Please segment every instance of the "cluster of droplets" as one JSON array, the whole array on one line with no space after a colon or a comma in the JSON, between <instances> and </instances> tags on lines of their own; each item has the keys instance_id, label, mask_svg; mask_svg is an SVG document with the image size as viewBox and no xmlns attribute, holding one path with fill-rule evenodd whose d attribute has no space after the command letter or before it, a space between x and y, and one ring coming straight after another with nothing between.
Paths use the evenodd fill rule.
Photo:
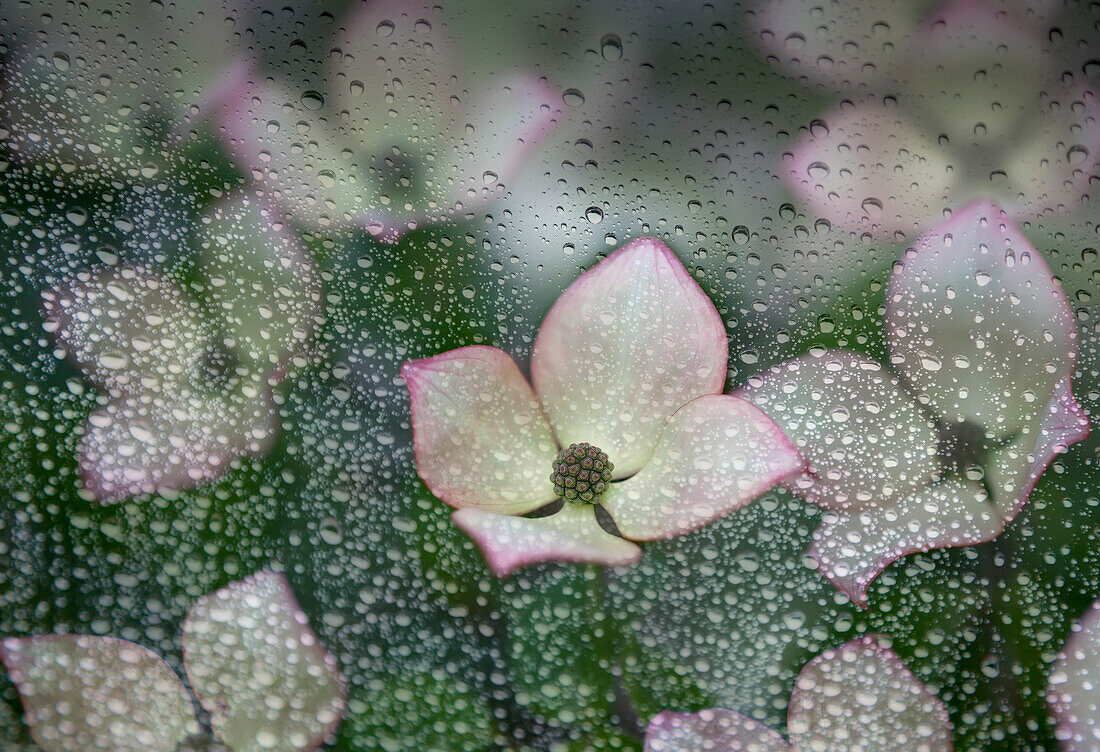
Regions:
<instances>
[{"instance_id":1,"label":"cluster of droplets","mask_svg":"<svg viewBox=\"0 0 1100 752\"><path fill-rule=\"evenodd\" d=\"M592 504L597 503L611 481L614 465L610 462L606 453L589 443L574 443L560 451L553 465L553 472L550 477L556 495L573 504Z\"/></svg>"}]
</instances>

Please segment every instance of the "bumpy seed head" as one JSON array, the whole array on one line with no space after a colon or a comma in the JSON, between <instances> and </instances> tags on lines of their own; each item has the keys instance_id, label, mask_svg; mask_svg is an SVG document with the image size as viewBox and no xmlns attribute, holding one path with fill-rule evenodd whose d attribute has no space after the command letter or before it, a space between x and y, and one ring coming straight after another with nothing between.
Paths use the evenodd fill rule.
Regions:
<instances>
[{"instance_id":1,"label":"bumpy seed head","mask_svg":"<svg viewBox=\"0 0 1100 752\"><path fill-rule=\"evenodd\" d=\"M561 450L553 464L553 472L550 478L554 486L555 493L566 501L576 504L596 504L610 483L614 466L603 451L589 443L575 443Z\"/></svg>"},{"instance_id":2,"label":"bumpy seed head","mask_svg":"<svg viewBox=\"0 0 1100 752\"><path fill-rule=\"evenodd\" d=\"M940 429L938 452L940 459L948 472L959 472L969 467L982 465L991 447L984 430L979 426L968 421L946 423Z\"/></svg>"},{"instance_id":3,"label":"bumpy seed head","mask_svg":"<svg viewBox=\"0 0 1100 752\"><path fill-rule=\"evenodd\" d=\"M200 378L203 386L210 388L225 388L236 374L240 361L239 357L220 340L214 339L208 346L204 352L199 366Z\"/></svg>"},{"instance_id":4,"label":"bumpy seed head","mask_svg":"<svg viewBox=\"0 0 1100 752\"><path fill-rule=\"evenodd\" d=\"M176 748L176 752L231 752L229 747L213 738L209 732L199 732L201 733L191 735L180 741Z\"/></svg>"}]
</instances>

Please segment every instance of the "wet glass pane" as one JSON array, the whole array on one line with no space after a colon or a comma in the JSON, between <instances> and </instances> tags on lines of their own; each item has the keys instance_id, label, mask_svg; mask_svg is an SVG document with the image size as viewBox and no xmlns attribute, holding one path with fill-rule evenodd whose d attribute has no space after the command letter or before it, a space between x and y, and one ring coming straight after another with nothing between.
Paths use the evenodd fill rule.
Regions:
<instances>
[{"instance_id":1,"label":"wet glass pane","mask_svg":"<svg viewBox=\"0 0 1100 752\"><path fill-rule=\"evenodd\" d=\"M18 752L305 752L309 750L772 752L1100 751L1100 444L1089 436L1100 395L1100 4L1067 0L628 2L145 0L4 0L0 9L0 385L0 747Z\"/></svg>"}]
</instances>

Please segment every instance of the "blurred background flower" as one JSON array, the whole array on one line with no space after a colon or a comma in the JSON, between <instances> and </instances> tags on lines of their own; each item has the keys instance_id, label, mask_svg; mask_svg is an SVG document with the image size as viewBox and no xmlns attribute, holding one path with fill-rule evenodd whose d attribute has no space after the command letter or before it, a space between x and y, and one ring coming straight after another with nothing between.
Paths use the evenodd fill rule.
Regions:
<instances>
[{"instance_id":1,"label":"blurred background flower","mask_svg":"<svg viewBox=\"0 0 1100 752\"><path fill-rule=\"evenodd\" d=\"M987 370L965 383L995 402L994 439L1018 420L1035 431L1051 385L1072 378L1074 399L1091 420L1100 396L1095 126L1100 10L1094 3L708 2L358 2L21 2L0 12L0 286L6 303L0 311L0 635L108 634L149 648L184 676L176 637L193 603L275 560L283 562L313 630L346 672L347 714L330 745L337 750L641 750L648 717L725 707L782 733L797 673L817 655L871 632L882 634L916 679L937 691L952 720L956 750L1056 750L1062 733L1048 716L1047 689L1059 648L1100 589L1097 437L1052 458L1019 514L989 543L913 553L884 568L863 611L822 577L805 553L828 513L780 488L694 531L646 544L645 556L629 569L535 562L499 580L417 473L403 363L475 344L502 350L526 372L540 324L561 292L618 247L642 235L660 238L715 307L729 348L723 380L742 385L784 362L845 349L859 362L890 368L893 331L940 340L937 289L993 349L957 332L942 340L943 405L928 386L900 385L909 406L944 418L967 416L955 351ZM1011 243L1049 266L1002 268L1007 284L950 283L922 270L906 311L891 297L890 274L911 243L974 197L1004 206L1018 230ZM15 686L0 676L0 747L34 750ZM844 451L878 457L871 423L849 418L839 436ZM1011 442L1013 473L1049 452ZM832 425L831 404L809 400L805 418ZM1003 307L977 306L991 290L1005 293ZM939 454L939 433L922 444Z\"/></svg>"}]
</instances>

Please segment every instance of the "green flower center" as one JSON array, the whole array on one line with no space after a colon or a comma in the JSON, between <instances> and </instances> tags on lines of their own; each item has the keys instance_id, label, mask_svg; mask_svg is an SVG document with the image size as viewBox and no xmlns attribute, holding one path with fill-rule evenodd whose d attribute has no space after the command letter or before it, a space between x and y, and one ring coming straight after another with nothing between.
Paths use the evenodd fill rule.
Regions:
<instances>
[{"instance_id":1,"label":"green flower center","mask_svg":"<svg viewBox=\"0 0 1100 752\"><path fill-rule=\"evenodd\" d=\"M213 738L209 732L199 732L201 733L191 735L180 741L176 748L176 752L231 752L229 747Z\"/></svg>"},{"instance_id":2,"label":"green flower center","mask_svg":"<svg viewBox=\"0 0 1100 752\"><path fill-rule=\"evenodd\" d=\"M597 447L587 443L575 443L561 450L553 464L553 472L550 479L553 484L556 495L571 503L578 504L596 504L611 482L614 465L609 460L607 454Z\"/></svg>"},{"instance_id":3,"label":"green flower center","mask_svg":"<svg viewBox=\"0 0 1100 752\"><path fill-rule=\"evenodd\" d=\"M203 386L214 389L222 389L226 388L235 375L240 364L240 358L220 340L213 340L204 351L199 367L199 377Z\"/></svg>"},{"instance_id":4,"label":"green flower center","mask_svg":"<svg viewBox=\"0 0 1100 752\"><path fill-rule=\"evenodd\" d=\"M948 472L960 472L969 467L982 466L987 455L992 447L986 437L985 431L979 426L968 421L944 424L939 431L938 454Z\"/></svg>"}]
</instances>

